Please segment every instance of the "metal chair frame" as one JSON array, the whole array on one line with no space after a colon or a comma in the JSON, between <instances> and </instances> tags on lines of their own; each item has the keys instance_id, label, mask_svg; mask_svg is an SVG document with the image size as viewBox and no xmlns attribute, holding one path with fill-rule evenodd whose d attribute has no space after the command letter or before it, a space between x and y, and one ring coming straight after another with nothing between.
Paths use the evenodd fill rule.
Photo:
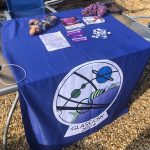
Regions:
<instances>
[{"instance_id":1,"label":"metal chair frame","mask_svg":"<svg viewBox=\"0 0 150 150\"><path fill-rule=\"evenodd\" d=\"M57 12L54 8L50 7L53 5L55 5L63 2L63 0L50 0L45 2L43 7L54 13ZM10 15L10 11L8 10L6 11L4 11L4 15L2 16L6 16L7 20L11 20L12 19Z\"/></svg>"}]
</instances>

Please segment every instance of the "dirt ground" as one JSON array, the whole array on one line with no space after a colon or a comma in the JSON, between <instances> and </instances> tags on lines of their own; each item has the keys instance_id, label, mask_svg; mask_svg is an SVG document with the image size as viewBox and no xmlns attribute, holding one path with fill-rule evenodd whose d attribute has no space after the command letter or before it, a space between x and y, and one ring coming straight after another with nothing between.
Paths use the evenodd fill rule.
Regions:
<instances>
[{"instance_id":1,"label":"dirt ground","mask_svg":"<svg viewBox=\"0 0 150 150\"><path fill-rule=\"evenodd\" d=\"M64 148L64 150L150 150L150 76L145 79L140 88L135 90L132 96L132 102L130 106L130 112L125 115L119 118L111 124L105 127L96 133L89 136L78 142L73 144L67 148ZM27 150L29 149L25 139L25 135L22 123L21 116L20 108L19 104L18 104L12 119L9 130L8 139L8 150ZM150 15L150 4L145 3L150 0L144 0L146 2L143 2L140 0L116 0L118 4L122 6L127 9L124 13L131 15L142 15L140 16L146 15ZM11 95L1 96L0 99L0 150L2 146L2 140L3 130L7 115L9 109L16 94L9 94ZM150 22L150 19L138 19L137 21L146 25ZM150 69L149 64L145 70L144 75Z\"/></svg>"}]
</instances>

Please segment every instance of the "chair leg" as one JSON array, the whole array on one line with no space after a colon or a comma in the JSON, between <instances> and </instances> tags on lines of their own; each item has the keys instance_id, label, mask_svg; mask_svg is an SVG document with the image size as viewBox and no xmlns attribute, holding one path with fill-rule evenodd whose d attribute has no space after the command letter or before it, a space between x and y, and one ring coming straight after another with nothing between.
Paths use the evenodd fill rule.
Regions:
<instances>
[{"instance_id":1,"label":"chair leg","mask_svg":"<svg viewBox=\"0 0 150 150\"><path fill-rule=\"evenodd\" d=\"M6 15L7 20L11 20L12 18L9 13L8 11L4 11L5 17Z\"/></svg>"},{"instance_id":2,"label":"chair leg","mask_svg":"<svg viewBox=\"0 0 150 150\"><path fill-rule=\"evenodd\" d=\"M4 130L3 141L3 150L7 150L7 136L10 123L12 116L17 104L19 98L19 94L20 93L16 92L16 96L14 101L10 109L6 122Z\"/></svg>"}]
</instances>

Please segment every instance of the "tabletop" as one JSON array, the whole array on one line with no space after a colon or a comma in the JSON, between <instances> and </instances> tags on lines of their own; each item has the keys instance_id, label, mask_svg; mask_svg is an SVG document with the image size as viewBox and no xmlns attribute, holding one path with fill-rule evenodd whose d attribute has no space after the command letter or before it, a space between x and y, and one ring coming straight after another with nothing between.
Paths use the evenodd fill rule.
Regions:
<instances>
[{"instance_id":1,"label":"tabletop","mask_svg":"<svg viewBox=\"0 0 150 150\"><path fill-rule=\"evenodd\" d=\"M125 25L130 29L138 34L145 39L149 41L150 41L150 29L141 24L130 18L129 17L122 14L112 14L117 20L121 22ZM18 89L17 86L18 85L12 85L10 86L1 84L0 87L0 95L4 95L5 94L14 92ZM11 77L7 79L9 80L7 81L13 81L14 84L14 81L13 76L10 72L9 70L7 73L7 76ZM7 63L5 59L2 56L2 51L0 51L1 54L0 59L1 64L5 64Z\"/></svg>"}]
</instances>

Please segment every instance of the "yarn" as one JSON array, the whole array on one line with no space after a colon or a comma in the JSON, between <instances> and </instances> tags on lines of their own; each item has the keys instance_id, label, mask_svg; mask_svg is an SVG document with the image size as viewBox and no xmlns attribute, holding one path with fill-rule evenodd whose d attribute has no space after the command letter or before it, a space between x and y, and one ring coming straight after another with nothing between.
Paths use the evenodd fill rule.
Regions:
<instances>
[{"instance_id":1,"label":"yarn","mask_svg":"<svg viewBox=\"0 0 150 150\"><path fill-rule=\"evenodd\" d=\"M95 16L96 15L101 17L104 16L107 11L107 7L103 4L99 2L94 3L96 4L91 4L87 7L82 10L82 15L85 16Z\"/></svg>"},{"instance_id":2,"label":"yarn","mask_svg":"<svg viewBox=\"0 0 150 150\"><path fill-rule=\"evenodd\" d=\"M47 16L46 16L44 20L34 19L30 19L29 21L29 25L30 31L29 29L29 34L33 36L34 35L41 34L43 32L47 31L48 29L56 24L57 18L56 16L49 15Z\"/></svg>"}]
</instances>

